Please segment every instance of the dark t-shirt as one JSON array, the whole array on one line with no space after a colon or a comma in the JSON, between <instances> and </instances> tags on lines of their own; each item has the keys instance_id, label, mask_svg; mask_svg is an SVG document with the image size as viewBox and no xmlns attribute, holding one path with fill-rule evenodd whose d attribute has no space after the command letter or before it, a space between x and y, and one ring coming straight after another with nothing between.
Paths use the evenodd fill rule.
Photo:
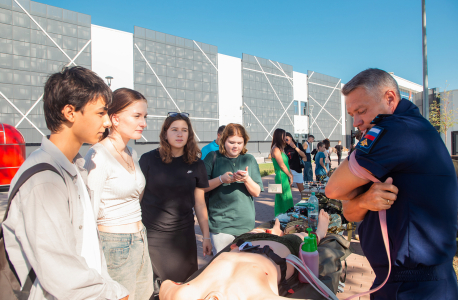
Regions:
<instances>
[{"instance_id":1,"label":"dark t-shirt","mask_svg":"<svg viewBox=\"0 0 458 300\"><path fill-rule=\"evenodd\" d=\"M289 160L288 159L290 169L291 169L297 172L297 173L301 173L302 171L302 167L300 164L300 157L297 151L290 146L288 144L284 149L285 154L288 156ZM300 143L298 143L297 146L301 151L305 153L305 151Z\"/></svg>"},{"instance_id":2,"label":"dark t-shirt","mask_svg":"<svg viewBox=\"0 0 458 300\"><path fill-rule=\"evenodd\" d=\"M147 229L163 231L172 231L185 228L194 224L193 208L195 203L194 191L196 187L201 188L205 188L209 186L205 166L202 160L198 160L191 164L185 163L182 156L173 159L171 163L167 164L161 160L158 148L142 155L139 161L140 166L146 180L145 192L141 202L142 216L142 221Z\"/></svg>"},{"instance_id":3,"label":"dark t-shirt","mask_svg":"<svg viewBox=\"0 0 458 300\"><path fill-rule=\"evenodd\" d=\"M337 145L335 146L336 152L339 156L340 155L342 154L343 146L341 145Z\"/></svg>"}]
</instances>

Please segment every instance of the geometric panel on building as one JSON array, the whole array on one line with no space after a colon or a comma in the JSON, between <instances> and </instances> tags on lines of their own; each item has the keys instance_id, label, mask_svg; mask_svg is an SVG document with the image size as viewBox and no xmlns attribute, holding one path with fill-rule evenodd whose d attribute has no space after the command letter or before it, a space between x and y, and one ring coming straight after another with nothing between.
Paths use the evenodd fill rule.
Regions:
<instances>
[{"instance_id":1,"label":"geometric panel on building","mask_svg":"<svg viewBox=\"0 0 458 300\"><path fill-rule=\"evenodd\" d=\"M215 139L218 126L218 78L217 73L218 63L217 58L218 48L215 46L135 26L134 31L134 88L143 94L148 101L148 112L147 127L142 134L147 142L158 142L161 127L168 112L186 112L190 114L191 121L198 140L202 142L209 142Z\"/></svg>"},{"instance_id":2,"label":"geometric panel on building","mask_svg":"<svg viewBox=\"0 0 458 300\"><path fill-rule=\"evenodd\" d=\"M243 123L247 130L251 141L271 141L273 133L276 128L281 128L289 132L293 133L293 117L294 113L293 98L293 66L266 59L246 54L242 55L242 84L244 109L243 116Z\"/></svg>"},{"instance_id":3,"label":"geometric panel on building","mask_svg":"<svg viewBox=\"0 0 458 300\"><path fill-rule=\"evenodd\" d=\"M70 63L91 69L91 48L90 44L91 36L91 16L31 1L20 0L18 5L15 0L1 0L0 5L0 91L4 96L0 96L0 120L5 123L16 126L24 136L26 143L41 143L42 134L49 134L43 113L43 105L41 101L44 85L49 75L57 72Z\"/></svg>"},{"instance_id":4,"label":"geometric panel on building","mask_svg":"<svg viewBox=\"0 0 458 300\"><path fill-rule=\"evenodd\" d=\"M338 141L342 139L342 123L341 100L341 96L340 92L341 88L341 79L326 75L311 71L308 71L308 91L310 123L310 130L309 134L315 135L315 140L320 141L328 137L332 141Z\"/></svg>"}]
</instances>

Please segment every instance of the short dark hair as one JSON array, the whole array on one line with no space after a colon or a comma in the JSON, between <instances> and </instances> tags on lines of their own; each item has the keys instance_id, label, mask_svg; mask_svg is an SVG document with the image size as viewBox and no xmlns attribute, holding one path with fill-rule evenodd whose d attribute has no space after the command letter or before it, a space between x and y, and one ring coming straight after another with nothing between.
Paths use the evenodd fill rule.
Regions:
<instances>
[{"instance_id":1,"label":"short dark hair","mask_svg":"<svg viewBox=\"0 0 458 300\"><path fill-rule=\"evenodd\" d=\"M219 127L217 133L218 134L222 134L224 130L226 127L226 125L223 125Z\"/></svg>"},{"instance_id":2,"label":"short dark hair","mask_svg":"<svg viewBox=\"0 0 458 300\"><path fill-rule=\"evenodd\" d=\"M323 142L322 142L318 142L317 145L317 149L325 145L324 144Z\"/></svg>"},{"instance_id":3,"label":"short dark hair","mask_svg":"<svg viewBox=\"0 0 458 300\"><path fill-rule=\"evenodd\" d=\"M74 67L65 67L61 72L53 74L48 78L44 88L43 102L44 112L47 128L52 132L58 132L62 124L66 120L62 113L62 109L67 105L71 105L75 107L75 111L80 111L84 112L84 108L88 102L94 101L101 97L103 98L107 106L111 103L112 93L110 89L100 77L92 71L83 67L76 66Z\"/></svg>"},{"instance_id":4,"label":"short dark hair","mask_svg":"<svg viewBox=\"0 0 458 300\"><path fill-rule=\"evenodd\" d=\"M345 97L349 94L354 90L359 87L363 87L366 91L366 92L370 93L379 100L380 95L383 91L382 88L391 88L395 91L397 98L401 99L398 85L396 81L390 74L383 70L375 68L369 68L359 73L355 76L347 83L342 88L341 92Z\"/></svg>"},{"instance_id":5,"label":"short dark hair","mask_svg":"<svg viewBox=\"0 0 458 300\"><path fill-rule=\"evenodd\" d=\"M278 148L282 149L284 148L286 144L284 140L284 139L286 136L286 132L284 129L278 128L274 131L272 142L271 145L271 149L275 146Z\"/></svg>"},{"instance_id":6,"label":"short dark hair","mask_svg":"<svg viewBox=\"0 0 458 300\"><path fill-rule=\"evenodd\" d=\"M314 135L308 135L307 139L308 138L314 138L315 139Z\"/></svg>"}]
</instances>

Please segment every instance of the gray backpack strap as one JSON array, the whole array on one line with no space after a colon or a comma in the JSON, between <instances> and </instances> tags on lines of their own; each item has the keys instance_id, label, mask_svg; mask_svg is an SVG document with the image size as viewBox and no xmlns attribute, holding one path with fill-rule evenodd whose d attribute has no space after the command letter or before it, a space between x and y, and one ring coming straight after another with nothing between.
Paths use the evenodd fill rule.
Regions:
<instances>
[{"instance_id":1,"label":"gray backpack strap","mask_svg":"<svg viewBox=\"0 0 458 300\"><path fill-rule=\"evenodd\" d=\"M22 185L31 177L37 173L48 170L56 173L64 179L60 172L53 166L51 164L45 163L40 163L35 165L23 172L23 173L18 180L15 185L11 190L7 206L3 220L3 222L6 220L11 203L12 200L15 196L19 190ZM1 237L3 236L1 233Z\"/></svg>"},{"instance_id":2,"label":"gray backpack strap","mask_svg":"<svg viewBox=\"0 0 458 300\"><path fill-rule=\"evenodd\" d=\"M13 199L23 184L31 177L37 173L48 170L54 172L60 176L65 181L64 177L62 175L55 167L50 164L46 163L40 163L31 167L22 173L18 180L14 186L11 190L7 206L3 220L3 222L7 219L8 213ZM23 287L22 292L29 292L36 278L36 275L32 267L29 273ZM6 251L5 250L6 258L11 270L15 276L18 282L20 282L19 278L13 265L9 259ZM3 233L2 226L0 226L0 239L3 240Z\"/></svg>"}]
</instances>

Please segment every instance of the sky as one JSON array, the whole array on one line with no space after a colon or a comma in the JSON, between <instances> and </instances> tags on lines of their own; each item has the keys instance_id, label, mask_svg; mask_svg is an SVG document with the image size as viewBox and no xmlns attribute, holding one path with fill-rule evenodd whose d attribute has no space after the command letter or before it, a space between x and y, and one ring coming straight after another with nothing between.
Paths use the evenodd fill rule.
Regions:
<instances>
[{"instance_id":1,"label":"sky","mask_svg":"<svg viewBox=\"0 0 458 300\"><path fill-rule=\"evenodd\" d=\"M423 83L421 0L328 0L324 1L300 0L283 1L277 0L225 0L186 1L164 0L110 0L40 0L39 2L91 15L93 24L133 33L134 25L218 46L219 53L241 58L243 52L294 66L294 71L305 73L309 70L340 78L344 84L362 70L372 67L380 68L418 84ZM437 87L440 91L458 89L458 0L426 0L427 44L429 88Z\"/></svg>"}]
</instances>

